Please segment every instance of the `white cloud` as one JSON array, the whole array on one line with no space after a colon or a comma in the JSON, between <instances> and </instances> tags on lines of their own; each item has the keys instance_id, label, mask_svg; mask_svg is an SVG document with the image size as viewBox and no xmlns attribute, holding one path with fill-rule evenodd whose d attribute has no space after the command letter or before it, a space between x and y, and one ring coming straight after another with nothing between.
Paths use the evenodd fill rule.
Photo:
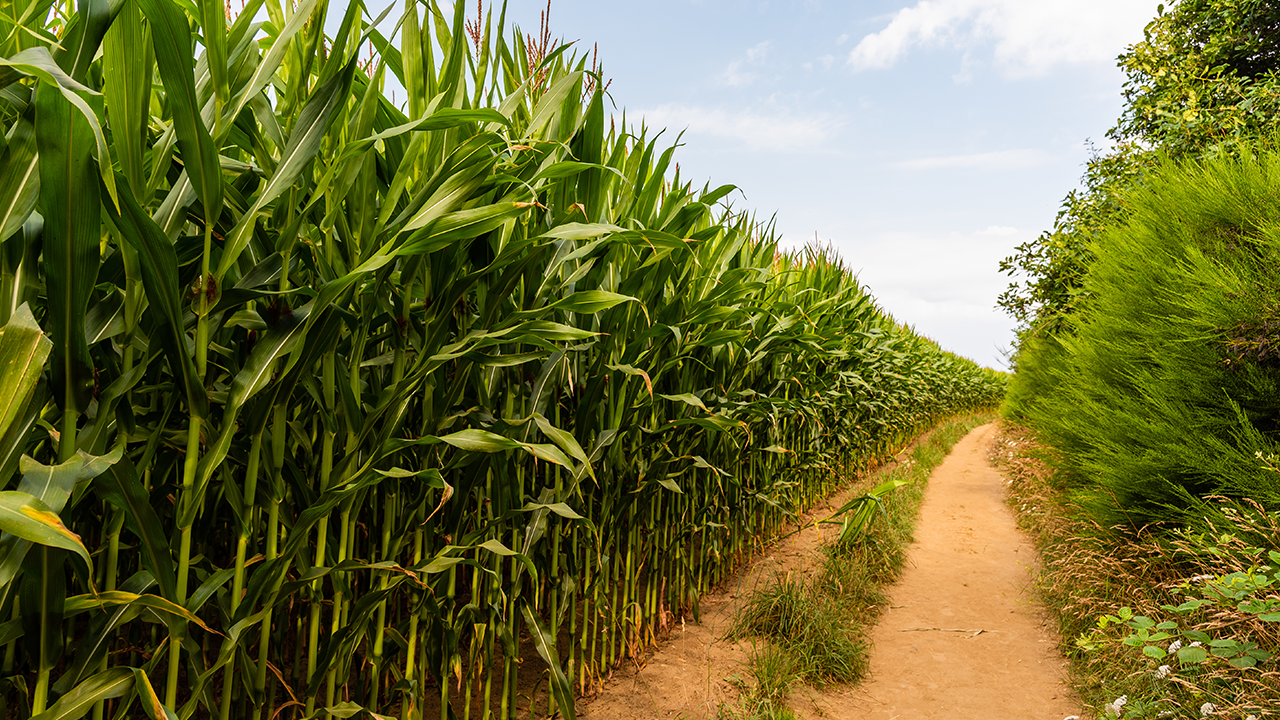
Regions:
<instances>
[{"instance_id":1,"label":"white cloud","mask_svg":"<svg viewBox=\"0 0 1280 720\"><path fill-rule=\"evenodd\" d=\"M723 84L733 87L742 87L752 84L758 76L748 68L757 68L763 66L772 42L766 40L747 50L743 57L732 61L725 70L717 77Z\"/></svg>"},{"instance_id":2,"label":"white cloud","mask_svg":"<svg viewBox=\"0 0 1280 720\"><path fill-rule=\"evenodd\" d=\"M968 48L992 44L995 65L1008 76L1039 75L1060 64L1091 63L1111 64L1126 46L1141 39L1144 26L1153 16L1154 3L1149 0L1077 0L1070 2L1035 0L919 0L916 5L898 10L883 30L863 37L849 54L848 64L856 70L889 68L916 46Z\"/></svg>"},{"instance_id":3,"label":"white cloud","mask_svg":"<svg viewBox=\"0 0 1280 720\"><path fill-rule=\"evenodd\" d=\"M1015 235L1019 232L1017 228L1006 226L999 226L993 225L975 233L980 236L1005 237Z\"/></svg>"},{"instance_id":4,"label":"white cloud","mask_svg":"<svg viewBox=\"0 0 1280 720\"><path fill-rule=\"evenodd\" d=\"M844 124L843 119L827 113L794 114L788 111L770 110L766 112L754 111L730 111L722 109L667 104L639 112L649 127L665 127L676 131L687 129L690 133L701 134L725 138L743 143L753 150L786 151L812 149L824 146Z\"/></svg>"},{"instance_id":5,"label":"white cloud","mask_svg":"<svg viewBox=\"0 0 1280 720\"><path fill-rule=\"evenodd\" d=\"M974 154L930 157L910 160L894 163L894 167L911 170L962 169L995 170L1013 170L1040 167L1051 164L1057 159L1054 155L1038 149L1017 149Z\"/></svg>"},{"instance_id":6,"label":"white cloud","mask_svg":"<svg viewBox=\"0 0 1280 720\"><path fill-rule=\"evenodd\" d=\"M998 296L1008 286L1008 278L998 270L999 260L1011 254L1014 247L1026 235L1009 226L992 226L980 231L922 232L900 231L874 235L835 244L880 304L898 320L912 325L917 331L939 342L944 348L994 367L1003 365L999 352L1013 340L1013 320L994 307Z\"/></svg>"}]
</instances>

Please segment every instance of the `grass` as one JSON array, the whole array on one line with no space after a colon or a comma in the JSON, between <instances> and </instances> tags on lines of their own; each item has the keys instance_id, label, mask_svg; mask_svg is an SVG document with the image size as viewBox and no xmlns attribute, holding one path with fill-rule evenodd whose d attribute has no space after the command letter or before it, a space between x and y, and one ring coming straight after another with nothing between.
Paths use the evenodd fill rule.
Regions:
<instances>
[{"instance_id":1,"label":"grass","mask_svg":"<svg viewBox=\"0 0 1280 720\"><path fill-rule=\"evenodd\" d=\"M748 666L755 685L744 689L741 711L722 707L721 718L762 719L795 717L785 703L792 689L802 684L820 689L833 684L854 684L865 678L869 667L869 632L887 605L885 587L898 578L906 560L906 547L913 539L915 524L930 472L943 461L954 445L972 429L993 419L991 413L975 413L952 418L925 435L896 462L888 464L859 482L858 487L868 489L899 479L904 484L881 497L874 519L864 531L824 547L822 566L810 577L792 572L776 575L771 583L755 591L739 611L726 636L733 639L757 638Z\"/></svg>"},{"instance_id":2,"label":"grass","mask_svg":"<svg viewBox=\"0 0 1280 720\"><path fill-rule=\"evenodd\" d=\"M813 586L810 582L788 574L755 593L729 630L729 637L736 639L756 637L768 640L767 651L758 652L751 662L757 681L757 696L769 689L785 686L764 680L786 669L790 682L800 680L816 686L839 682L854 682L865 674L867 664L865 644L855 640L853 619L837 598ZM778 657L781 653L789 657L785 666Z\"/></svg>"},{"instance_id":3,"label":"grass","mask_svg":"<svg viewBox=\"0 0 1280 720\"><path fill-rule=\"evenodd\" d=\"M1072 664L1070 680L1085 706L1098 718L1122 718L1280 717L1280 678L1275 659L1267 659L1250 668L1234 667L1227 655L1233 644L1249 643L1270 654L1280 649L1280 623L1261 621L1257 612L1247 612L1240 603L1279 604L1274 584L1226 601L1202 602L1218 589L1244 580L1275 561L1263 549L1280 547L1280 525L1276 514L1247 503L1221 501L1221 519L1198 529L1167 526L1140 529L1104 528L1083 517L1049 464L1048 451L1027 428L1006 425L992 455L1010 482L1009 501L1021 527L1029 533L1040 552L1043 564L1036 583L1038 594L1058 622L1063 651ZM1185 647L1205 636L1202 647L1213 649L1205 658L1168 652L1175 639ZM1128 701L1116 709L1115 701L1123 696ZM1155 628L1159 623L1177 624L1173 627ZM1201 607L1187 608L1188 599Z\"/></svg>"}]
</instances>

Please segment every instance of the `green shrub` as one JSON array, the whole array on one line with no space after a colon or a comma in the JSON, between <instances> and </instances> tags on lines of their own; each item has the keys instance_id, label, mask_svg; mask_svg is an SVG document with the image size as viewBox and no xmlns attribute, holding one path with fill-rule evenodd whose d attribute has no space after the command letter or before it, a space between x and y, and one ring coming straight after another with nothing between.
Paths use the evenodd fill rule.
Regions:
<instances>
[{"instance_id":1,"label":"green shrub","mask_svg":"<svg viewBox=\"0 0 1280 720\"><path fill-rule=\"evenodd\" d=\"M1128 199L1132 212L1127 222L1108 231L1095 248L1098 258L1086 282L1089 306L1056 341L1028 342L1018 356L1020 377L1006 404L1006 413L1024 413L1060 452L1079 487L1081 502L1104 525L1186 519L1207 511L1200 498L1212 494L1252 498L1269 505L1279 498L1273 469L1260 459L1276 455L1276 434L1280 425L1280 213L1280 154L1266 153L1239 160L1225 158L1179 166L1168 163Z\"/></svg>"}]
</instances>

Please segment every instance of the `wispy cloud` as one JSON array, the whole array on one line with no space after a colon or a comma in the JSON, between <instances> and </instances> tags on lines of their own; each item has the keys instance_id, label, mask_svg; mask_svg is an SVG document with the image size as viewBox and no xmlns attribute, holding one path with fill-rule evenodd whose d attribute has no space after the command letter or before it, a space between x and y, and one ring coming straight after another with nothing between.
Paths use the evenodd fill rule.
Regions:
<instances>
[{"instance_id":1,"label":"wispy cloud","mask_svg":"<svg viewBox=\"0 0 1280 720\"><path fill-rule=\"evenodd\" d=\"M1005 237L1017 235L1019 231L1016 227L993 225L975 233L980 236L999 237Z\"/></svg>"},{"instance_id":2,"label":"wispy cloud","mask_svg":"<svg viewBox=\"0 0 1280 720\"><path fill-rule=\"evenodd\" d=\"M775 110L760 111L752 110L736 111L714 108L667 104L639 112L649 127L666 127L677 131L687 129L689 133L714 136L741 142L752 150L789 151L820 148L833 139L845 122L842 118L826 113L795 114L789 111Z\"/></svg>"},{"instance_id":3,"label":"wispy cloud","mask_svg":"<svg viewBox=\"0 0 1280 720\"><path fill-rule=\"evenodd\" d=\"M970 48L994 43L993 56L995 65L1008 76L1041 75L1056 65L1082 63L1110 63L1127 45L1141 39L1143 28L1153 11L1151 0L1076 0L1072 2L1032 2L1028 0L919 0L916 5L898 10L883 30L863 37L848 55L848 64L856 70L889 68L915 47L945 47Z\"/></svg>"},{"instance_id":4,"label":"wispy cloud","mask_svg":"<svg viewBox=\"0 0 1280 720\"><path fill-rule=\"evenodd\" d=\"M1057 160L1056 156L1044 151L1035 149L1015 149L974 154L942 156L915 159L894 163L893 167L912 170L959 169L996 170L1008 170L1034 168L1051 164Z\"/></svg>"},{"instance_id":5,"label":"wispy cloud","mask_svg":"<svg viewBox=\"0 0 1280 720\"><path fill-rule=\"evenodd\" d=\"M747 50L743 56L732 61L718 77L723 84L733 87L740 87L750 85L756 80L757 76L753 69L758 69L764 65L772 42L766 40Z\"/></svg>"}]
</instances>

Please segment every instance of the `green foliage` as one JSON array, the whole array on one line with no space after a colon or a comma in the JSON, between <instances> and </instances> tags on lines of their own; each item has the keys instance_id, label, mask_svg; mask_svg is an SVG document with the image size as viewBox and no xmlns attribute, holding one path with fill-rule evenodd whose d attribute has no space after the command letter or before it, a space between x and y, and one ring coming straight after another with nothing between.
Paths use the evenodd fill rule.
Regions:
<instances>
[{"instance_id":1,"label":"green foliage","mask_svg":"<svg viewBox=\"0 0 1280 720\"><path fill-rule=\"evenodd\" d=\"M1142 656L1131 660L1148 671L1151 698L1137 699L1123 717L1145 717L1134 712L1140 704L1166 708L1172 703L1164 686L1174 682L1191 688L1202 683L1223 684L1223 678L1242 678L1249 684L1249 672L1269 669L1274 652L1258 644L1268 639L1251 634L1260 624L1280 622L1280 603L1273 594L1275 564L1256 564L1260 557L1280 564L1280 553L1240 545L1234 536L1224 535L1206 550L1213 555L1234 555L1250 564L1246 569L1227 573L1198 575L1179 582L1175 592L1184 601L1160 605L1161 617L1153 618L1123 606L1115 613L1099 616L1094 627L1074 640L1076 647L1088 654L1121 645Z\"/></svg>"},{"instance_id":2,"label":"green foliage","mask_svg":"<svg viewBox=\"0 0 1280 720\"><path fill-rule=\"evenodd\" d=\"M1048 335L1061 331L1067 317L1085 304L1088 296L1083 286L1083 280L1094 259L1093 244L1102 233L1122 216L1123 204L1118 194L1134 179L1137 169L1134 159L1127 155L1103 155L1095 152L1088 162L1084 188L1070 191L1056 215L1053 229L1045 232L1035 240L1018 246L1013 255L1000 261L1000 270L1012 276L1023 275L1027 280L1011 282L996 303L1021 324L1024 337Z\"/></svg>"},{"instance_id":3,"label":"green foliage","mask_svg":"<svg viewBox=\"0 0 1280 720\"><path fill-rule=\"evenodd\" d=\"M1024 326L1024 334L1056 333L1064 329L1064 318L1080 309L1089 296L1083 279L1091 269L1098 239L1105 229L1128 221L1123 196L1157 166L1161 155L1178 159L1205 158L1251 152L1255 144L1272 136L1280 116L1280 10L1266 0L1173 0L1147 25L1144 38L1119 57L1119 66L1126 74L1124 111L1108 135L1115 145L1107 153L1095 153L1088 163L1081 188L1068 193L1052 228L1001 262L1001 270L1015 278L997 303Z\"/></svg>"},{"instance_id":4,"label":"green foliage","mask_svg":"<svg viewBox=\"0 0 1280 720\"><path fill-rule=\"evenodd\" d=\"M1125 109L1111 136L1120 141L1141 142L1161 149L1175 157L1208 156L1234 152L1238 143L1269 134L1280 106L1280 8L1264 0L1174 0L1147 26L1144 40L1131 46L1118 60L1127 77L1124 89Z\"/></svg>"},{"instance_id":5,"label":"green foliage","mask_svg":"<svg viewBox=\"0 0 1280 720\"><path fill-rule=\"evenodd\" d=\"M1105 526L1123 522L1140 524L1200 512L1200 497L1214 493L1253 498L1265 504L1278 501L1273 471L1258 460L1258 453L1274 454L1280 420L1280 378L1276 374L1274 289L1280 281L1280 236L1277 225L1280 154L1237 160L1223 158L1182 167L1169 163L1129 197L1129 222L1106 233L1085 286L1092 298L1089 308L1073 317L1070 334L1058 337L1062 355L1041 360L1049 377L1040 394L1028 401L1015 389L1014 400L1057 449L1079 483L1083 502ZM1027 348L1032 357L1050 355L1034 343Z\"/></svg>"},{"instance_id":6,"label":"green foliage","mask_svg":"<svg viewBox=\"0 0 1280 720\"><path fill-rule=\"evenodd\" d=\"M1118 638L1122 644L1137 649L1145 656L1160 661L1173 656L1183 665L1202 664L1215 657L1238 669L1251 668L1272 658L1272 652L1239 635L1216 637L1205 631L1189 628L1174 620L1158 621L1123 607L1114 615L1104 615L1099 618L1095 630L1078 638L1075 644L1086 651L1094 650L1102 643L1111 641L1110 625L1122 625L1129 628L1129 633ZM1269 551L1266 556L1273 564L1254 565L1245 570L1218 575L1200 575L1185 581L1177 589L1185 599L1182 603L1161 605L1161 609L1171 617L1205 618L1220 613L1238 613L1244 616L1239 622L1280 622L1280 602L1269 589L1277 583L1273 572L1280 563L1280 553ZM1244 548L1239 554L1253 556L1263 555L1261 548ZM1224 545L1236 539L1225 535L1221 540ZM1215 546L1212 551L1219 554L1225 551Z\"/></svg>"},{"instance_id":7,"label":"green foliage","mask_svg":"<svg viewBox=\"0 0 1280 720\"><path fill-rule=\"evenodd\" d=\"M1200 528L1183 527L1157 533L1150 528L1113 528L1106 532L1076 511L1076 501L1045 459L1051 453L1025 428L1006 426L1002 440L996 446L1010 484L1010 506L1034 539L1043 560L1035 585L1041 598L1058 621L1064 653L1072 662L1071 682L1084 703L1103 715L1148 720L1162 716L1199 717L1206 702L1216 707L1215 717L1264 717L1280 704L1280 686L1273 680L1276 658L1259 659L1280 647L1280 623L1268 618L1274 603L1276 558L1270 555L1280 536L1280 516L1252 502L1218 499L1207 511Z\"/></svg>"},{"instance_id":8,"label":"green foliage","mask_svg":"<svg viewBox=\"0 0 1280 720\"><path fill-rule=\"evenodd\" d=\"M1029 418L1032 407L1042 399L1054 397L1058 379L1064 376L1055 366L1062 363L1065 356L1059 333L1048 331L1024 333L1013 358L1018 373L1010 382L1001 409L1002 417L1017 422L1026 422ZM1067 317L1061 316L1061 321L1065 323Z\"/></svg>"}]
</instances>

